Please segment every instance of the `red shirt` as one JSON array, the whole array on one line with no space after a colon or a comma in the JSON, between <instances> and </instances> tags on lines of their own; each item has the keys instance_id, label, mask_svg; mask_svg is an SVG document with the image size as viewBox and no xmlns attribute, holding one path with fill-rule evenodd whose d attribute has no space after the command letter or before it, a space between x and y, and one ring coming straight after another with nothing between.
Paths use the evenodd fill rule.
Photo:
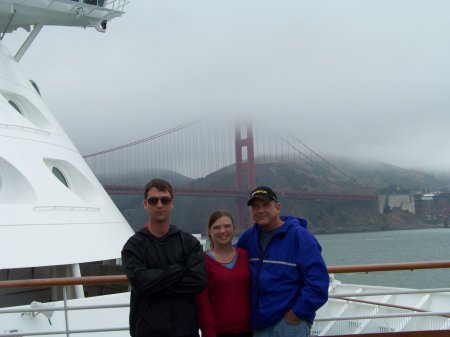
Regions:
<instances>
[{"instance_id":1,"label":"red shirt","mask_svg":"<svg viewBox=\"0 0 450 337\"><path fill-rule=\"evenodd\" d=\"M246 251L240 248L236 248L237 255L237 259L234 266L230 269L215 260L206 254L206 287L203 292L197 295L197 305L199 317L199 325L202 333L202 337L215 337L216 333L238 333L250 330L250 276L248 264L248 255Z\"/></svg>"}]
</instances>

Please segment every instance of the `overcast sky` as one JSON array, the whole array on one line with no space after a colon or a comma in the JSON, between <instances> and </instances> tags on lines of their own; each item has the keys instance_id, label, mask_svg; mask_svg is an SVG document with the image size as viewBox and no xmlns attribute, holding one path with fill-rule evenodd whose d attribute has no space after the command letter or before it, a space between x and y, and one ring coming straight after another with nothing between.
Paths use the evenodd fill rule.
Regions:
<instances>
[{"instance_id":1,"label":"overcast sky","mask_svg":"<svg viewBox=\"0 0 450 337\"><path fill-rule=\"evenodd\" d=\"M333 154L380 160L403 167L433 167L450 170L450 0L313 0L200 0L132 0L126 8L125 15L108 23L107 33L103 34L91 29L45 27L20 63L24 71L38 83L44 99L82 154L92 153L143 138L201 117L213 115L247 116L265 120L280 128L286 128L321 155ZM15 52L15 45L24 40L24 34L19 32L5 36L5 44Z\"/></svg>"}]
</instances>

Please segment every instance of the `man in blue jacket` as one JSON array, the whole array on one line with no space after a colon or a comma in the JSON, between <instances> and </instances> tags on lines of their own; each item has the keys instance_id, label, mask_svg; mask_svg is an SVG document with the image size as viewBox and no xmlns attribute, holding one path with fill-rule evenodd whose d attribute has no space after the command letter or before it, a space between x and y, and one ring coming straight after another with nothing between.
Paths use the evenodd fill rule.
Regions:
<instances>
[{"instance_id":1,"label":"man in blue jacket","mask_svg":"<svg viewBox=\"0 0 450 337\"><path fill-rule=\"evenodd\" d=\"M246 249L249 255L250 268L252 279L251 290L252 312L252 327L255 337L308 337L316 312L328 300L329 275L324 261L321 255L321 247L313 235L306 229L307 225L306 220L288 216L280 216L280 210L281 206L274 191L267 186L261 186L253 190L247 205L251 207L251 211L255 222L254 226L245 231L238 241L237 246Z\"/></svg>"}]
</instances>

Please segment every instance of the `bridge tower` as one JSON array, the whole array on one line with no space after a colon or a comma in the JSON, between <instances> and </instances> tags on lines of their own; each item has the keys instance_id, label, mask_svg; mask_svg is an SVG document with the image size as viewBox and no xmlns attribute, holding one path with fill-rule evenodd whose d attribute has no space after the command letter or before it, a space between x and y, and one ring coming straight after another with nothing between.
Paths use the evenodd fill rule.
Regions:
<instances>
[{"instance_id":1,"label":"bridge tower","mask_svg":"<svg viewBox=\"0 0 450 337\"><path fill-rule=\"evenodd\" d=\"M252 222L250 220L250 216L248 208L246 204L249 192L254 189L256 185L254 152L253 139L253 132L251 124L248 121L247 123L237 124L235 128L235 145L236 167L236 187L238 191L242 192L242 196L236 197L238 214L237 219L237 231L243 230L249 227Z\"/></svg>"}]
</instances>

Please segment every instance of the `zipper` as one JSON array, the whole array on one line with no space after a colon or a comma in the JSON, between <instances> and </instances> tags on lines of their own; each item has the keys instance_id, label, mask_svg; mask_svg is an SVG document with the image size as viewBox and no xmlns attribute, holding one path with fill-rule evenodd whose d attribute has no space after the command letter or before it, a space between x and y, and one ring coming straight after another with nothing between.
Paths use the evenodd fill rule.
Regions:
<instances>
[{"instance_id":1,"label":"zipper","mask_svg":"<svg viewBox=\"0 0 450 337\"><path fill-rule=\"evenodd\" d=\"M256 276L257 283L257 286L256 309L257 307L256 314L257 314L256 321L259 326L260 316L260 307L259 303L260 295L259 297L260 289L260 275L263 265L263 261L265 257L268 250L270 244L273 239L277 234L273 235L267 244L264 250L261 255L260 240L260 236L258 232L257 234L257 248L260 254L260 258L258 262L258 268Z\"/></svg>"},{"instance_id":2,"label":"zipper","mask_svg":"<svg viewBox=\"0 0 450 337\"><path fill-rule=\"evenodd\" d=\"M260 274L262 267L264 256L267 250L267 246L263 253L264 254L261 254L259 242L259 237L257 243L257 248L259 251L260 258L258 262L258 268L256 276L257 293L256 300L256 312L257 316L256 319L257 325L259 325L260 317L259 292L260 294Z\"/></svg>"}]
</instances>

